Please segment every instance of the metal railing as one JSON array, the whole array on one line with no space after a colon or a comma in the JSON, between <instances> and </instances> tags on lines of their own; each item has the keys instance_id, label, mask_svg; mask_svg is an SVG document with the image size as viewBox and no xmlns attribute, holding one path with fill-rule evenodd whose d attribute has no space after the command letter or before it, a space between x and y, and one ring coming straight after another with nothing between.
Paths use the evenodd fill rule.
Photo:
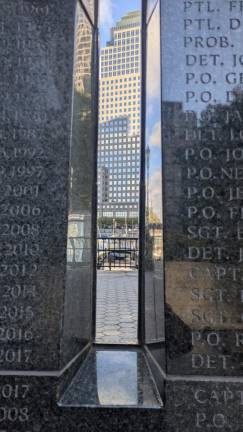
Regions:
<instances>
[{"instance_id":1,"label":"metal railing","mask_svg":"<svg viewBox=\"0 0 243 432\"><path fill-rule=\"evenodd\" d=\"M108 268L109 270L116 269L133 268L138 269L139 243L138 238L116 237L106 238L97 238L97 269L104 269Z\"/></svg>"}]
</instances>

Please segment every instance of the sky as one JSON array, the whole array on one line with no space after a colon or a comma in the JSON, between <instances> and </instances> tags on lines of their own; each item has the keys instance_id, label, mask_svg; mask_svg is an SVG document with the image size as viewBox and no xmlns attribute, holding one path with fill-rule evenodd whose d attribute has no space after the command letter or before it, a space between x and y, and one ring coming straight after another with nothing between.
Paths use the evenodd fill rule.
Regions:
<instances>
[{"instance_id":1,"label":"sky","mask_svg":"<svg viewBox=\"0 0 243 432\"><path fill-rule=\"evenodd\" d=\"M110 28L115 25L115 24L122 16L131 11L138 10L141 8L141 0L101 0L100 5L100 43L102 47L106 45L106 43L110 38Z\"/></svg>"}]
</instances>

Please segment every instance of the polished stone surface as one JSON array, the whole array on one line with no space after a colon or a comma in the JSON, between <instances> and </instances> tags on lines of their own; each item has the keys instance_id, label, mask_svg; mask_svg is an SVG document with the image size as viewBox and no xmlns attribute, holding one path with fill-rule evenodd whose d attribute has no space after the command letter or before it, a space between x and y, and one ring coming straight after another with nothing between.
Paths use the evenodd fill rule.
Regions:
<instances>
[{"instance_id":1,"label":"polished stone surface","mask_svg":"<svg viewBox=\"0 0 243 432\"><path fill-rule=\"evenodd\" d=\"M94 21L94 1L92 0L82 0L83 3L87 10L92 21Z\"/></svg>"},{"instance_id":2,"label":"polished stone surface","mask_svg":"<svg viewBox=\"0 0 243 432\"><path fill-rule=\"evenodd\" d=\"M60 397L58 380L53 377L11 377L3 376L1 380L0 400L1 404L0 416L1 420L1 429L8 432L102 432L181 432L210 431L215 432L219 430L226 432L240 432L242 428L243 383L237 382L190 381L183 380L166 382L165 391L165 406L160 409L122 408L92 408L73 406L62 406L56 397ZM19 413L16 417L16 408Z\"/></svg>"},{"instance_id":3,"label":"polished stone surface","mask_svg":"<svg viewBox=\"0 0 243 432\"><path fill-rule=\"evenodd\" d=\"M148 409L124 408L120 409L102 408L96 408L66 407L60 406L58 402L59 392L59 380L53 377L26 377L6 376L1 378L1 384L0 395L1 407L0 411L1 431L12 432L104 432L112 432L116 431L121 432L155 432L163 430L161 427L163 416L162 410L154 409Z\"/></svg>"},{"instance_id":4,"label":"polished stone surface","mask_svg":"<svg viewBox=\"0 0 243 432\"><path fill-rule=\"evenodd\" d=\"M164 313L164 282L163 259L163 221L162 212L163 208L162 201L162 153L161 130L161 71L160 64L157 60L160 55L160 7L159 2L149 2L148 10L154 10L147 26L147 75L146 86L147 90L146 109L146 140L145 163L145 183L146 189L145 193L146 201L145 206L146 210L145 215L145 232L144 275L144 299L145 305L144 309L145 321L145 341L152 350L152 344L163 343L165 336ZM162 356L158 359L161 366L163 361Z\"/></svg>"},{"instance_id":5,"label":"polished stone surface","mask_svg":"<svg viewBox=\"0 0 243 432\"><path fill-rule=\"evenodd\" d=\"M60 368L77 354L90 338L90 315L91 263L93 259L90 247L92 182L93 162L91 108L91 64L92 32L88 21L76 6L76 0L67 3L63 0L39 1L14 0L10 2L0 0L1 14L1 96L0 133L1 139L0 198L1 309L0 313L1 329L0 369L55 370ZM82 238L82 260L66 262L67 231L70 237L74 236L69 227L75 223L81 227L79 234ZM79 75L78 86L75 68L73 89L74 40L79 51L85 42L87 66L84 75ZM86 29L85 41L80 38L79 28ZM75 35L75 15L78 29Z\"/></svg>"},{"instance_id":6,"label":"polished stone surface","mask_svg":"<svg viewBox=\"0 0 243 432\"><path fill-rule=\"evenodd\" d=\"M14 0L10 2L0 1L2 22L1 29L1 114L0 119L1 141L1 206L0 210L1 262L1 313L2 341L0 369L58 369L60 365L60 354L61 326L65 289L65 274L66 262L65 258L67 223L69 155L70 126L71 122L73 52L75 1L68 2L52 0L48 2L39 1L31 2Z\"/></svg>"},{"instance_id":7,"label":"polished stone surface","mask_svg":"<svg viewBox=\"0 0 243 432\"><path fill-rule=\"evenodd\" d=\"M242 405L243 386L242 383L224 382L206 382L202 380L198 382L193 381L187 382L183 380L179 382L168 382L166 386L166 396L167 400L165 430L168 432L182 432L209 431L216 432L219 430L226 432L236 432L241 431L243 426Z\"/></svg>"},{"instance_id":8,"label":"polished stone surface","mask_svg":"<svg viewBox=\"0 0 243 432\"><path fill-rule=\"evenodd\" d=\"M164 240L162 236L161 201L161 178L153 175L161 160L159 112L158 66L158 8L149 20L147 104L147 197L145 300L146 311L145 322L149 361L135 351L100 350L92 351L85 361L81 358L59 377L50 374L70 359L87 342L90 332L90 296L86 289L92 282L89 272L92 257L90 241L91 222L90 179L87 173L93 162L87 157L91 139L89 72L80 83L81 98L75 92L72 123L72 75L75 7L77 2L57 0L0 0L1 89L0 135L1 139L1 186L0 221L1 247L0 288L1 300L0 361L2 370L0 388L0 432L186 432L207 431L240 432L243 427L243 386L242 269L243 127L242 90L237 85L242 83L242 6L240 1L212 0L208 2L162 0L163 110ZM165 404L161 407L149 370L158 378L159 366L163 369L163 385L159 386ZM165 277L165 333L163 325L163 290L162 281ZM80 133L86 146L81 152L76 145ZM85 173L77 171L80 160L84 160ZM17 376L16 368L27 375ZM14 369L12 376L6 374L10 368ZM74 128L71 142L71 122ZM40 254L36 239L40 240ZM161 345L165 336L166 346Z\"/></svg>"},{"instance_id":9,"label":"polished stone surface","mask_svg":"<svg viewBox=\"0 0 243 432\"><path fill-rule=\"evenodd\" d=\"M157 0L148 0L147 13L147 19L149 19L150 18L154 8L155 8L156 3L160 2Z\"/></svg>"},{"instance_id":10,"label":"polished stone surface","mask_svg":"<svg viewBox=\"0 0 243 432\"><path fill-rule=\"evenodd\" d=\"M93 162L91 110L91 44L91 29L84 15L76 16L76 8L81 2L74 0L0 0L0 68L1 72L0 145L1 160L0 175L0 232L1 238L0 295L1 299L0 324L0 432L120 432L124 431L153 432L161 428L163 412L157 409L138 409L133 406L121 409L71 408L58 406L58 401L82 363L83 357L61 374L60 369L79 352L89 339L91 328L90 314L91 298L89 289L92 285L91 217ZM144 373L144 386L153 403L157 402L147 369L142 367L139 373ZM85 57L85 72L77 77L75 46ZM136 380L135 367L126 365L130 380ZM92 6L92 2L85 1L86 6ZM78 30L75 35L75 18ZM142 377L138 374L140 386Z\"/></svg>"},{"instance_id":11,"label":"polished stone surface","mask_svg":"<svg viewBox=\"0 0 243 432\"><path fill-rule=\"evenodd\" d=\"M155 409L160 409L162 404L146 363L144 355L139 351L94 349L89 354L82 366L73 379L60 401L60 405L74 407L80 406L111 407L129 407Z\"/></svg>"},{"instance_id":12,"label":"polished stone surface","mask_svg":"<svg viewBox=\"0 0 243 432\"><path fill-rule=\"evenodd\" d=\"M101 344L137 344L138 322L138 271L110 271L98 270L97 275L96 322L96 343Z\"/></svg>"},{"instance_id":13,"label":"polished stone surface","mask_svg":"<svg viewBox=\"0 0 243 432\"><path fill-rule=\"evenodd\" d=\"M70 163L70 176L68 226L66 279L65 284L65 300L62 341L62 365L66 364L73 356L89 342L91 337L92 315L91 303L93 280L93 273L92 222L94 181L95 162L94 157L94 134L95 128L92 111L92 57L93 29L81 7L77 3L76 16L75 51L74 62L74 82ZM83 59L80 55L85 52L85 68L82 69L80 65ZM94 3L89 1L90 6Z\"/></svg>"},{"instance_id":14,"label":"polished stone surface","mask_svg":"<svg viewBox=\"0 0 243 432\"><path fill-rule=\"evenodd\" d=\"M208 3L208 9L203 3L202 10L197 8L198 2L179 2L175 0L163 0L162 5L162 91L163 99L162 103L164 182L164 233L166 324L167 369L170 374L225 376L243 376L243 365L242 240L242 190L243 98L239 78L243 67L238 60L242 52L243 31L240 22L242 15L235 2L215 0Z\"/></svg>"}]
</instances>

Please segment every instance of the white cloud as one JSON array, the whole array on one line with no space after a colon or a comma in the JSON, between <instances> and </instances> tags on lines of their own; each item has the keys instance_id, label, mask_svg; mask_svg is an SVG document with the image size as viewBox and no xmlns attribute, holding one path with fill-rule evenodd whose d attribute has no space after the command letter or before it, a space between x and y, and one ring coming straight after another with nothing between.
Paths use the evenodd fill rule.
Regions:
<instances>
[{"instance_id":1,"label":"white cloud","mask_svg":"<svg viewBox=\"0 0 243 432\"><path fill-rule=\"evenodd\" d=\"M154 126L151 134L149 138L149 146L152 147L161 147L161 123L159 120Z\"/></svg>"},{"instance_id":2,"label":"white cloud","mask_svg":"<svg viewBox=\"0 0 243 432\"><path fill-rule=\"evenodd\" d=\"M112 0L100 0L100 15L99 13L100 21L100 26L103 26L112 27L113 23L113 9Z\"/></svg>"}]
</instances>

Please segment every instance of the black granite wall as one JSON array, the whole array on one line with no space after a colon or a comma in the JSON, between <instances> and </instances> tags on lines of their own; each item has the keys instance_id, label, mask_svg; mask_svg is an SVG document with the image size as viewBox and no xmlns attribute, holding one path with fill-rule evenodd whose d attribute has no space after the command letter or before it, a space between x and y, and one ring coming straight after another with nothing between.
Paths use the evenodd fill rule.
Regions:
<instances>
[{"instance_id":1,"label":"black granite wall","mask_svg":"<svg viewBox=\"0 0 243 432\"><path fill-rule=\"evenodd\" d=\"M99 409L61 406L60 399L86 355L91 340L93 267L92 230L95 154L93 105L94 101L94 41L97 34L95 9L91 2L71 0L0 0L1 105L0 110L0 297L0 432L72 432L121 431L181 432L210 431L239 432L242 427L243 384L242 375L242 261L242 199L243 157L242 100L243 66L242 37L243 7L241 1L213 0L207 2L168 0L144 2L144 29L147 33L147 110L146 167L147 193L145 246L145 335L149 363L162 393L164 406L159 410L129 408ZM86 66L81 75L77 75L78 55L82 55L85 49ZM160 54L162 50L162 106L160 102ZM163 177L163 207L162 202L161 166ZM161 127L163 155L161 155ZM162 125L159 119L162 107ZM162 33L160 44L160 20Z\"/></svg>"},{"instance_id":2,"label":"black granite wall","mask_svg":"<svg viewBox=\"0 0 243 432\"><path fill-rule=\"evenodd\" d=\"M213 0L209 2L187 1L183 2L162 0L162 121L164 210L164 256L166 319L165 331L167 387L165 403L167 407L168 430L189 431L211 430L236 431L241 430L242 348L242 216L242 99L242 5L238 2Z\"/></svg>"},{"instance_id":3,"label":"black granite wall","mask_svg":"<svg viewBox=\"0 0 243 432\"><path fill-rule=\"evenodd\" d=\"M81 350L75 340L83 341L89 339L80 326L77 334L71 324L68 331L64 322L65 340L63 340L63 310L66 297L75 299L76 293L71 293L74 289L75 271L70 275L70 263L66 264L68 220L68 210L72 205L69 194L70 184L70 145L75 146L74 137L71 142L73 91L73 76L75 17L76 2L36 1L1 1L1 194L0 222L1 230L1 340L0 363L3 370L57 370Z\"/></svg>"}]
</instances>

